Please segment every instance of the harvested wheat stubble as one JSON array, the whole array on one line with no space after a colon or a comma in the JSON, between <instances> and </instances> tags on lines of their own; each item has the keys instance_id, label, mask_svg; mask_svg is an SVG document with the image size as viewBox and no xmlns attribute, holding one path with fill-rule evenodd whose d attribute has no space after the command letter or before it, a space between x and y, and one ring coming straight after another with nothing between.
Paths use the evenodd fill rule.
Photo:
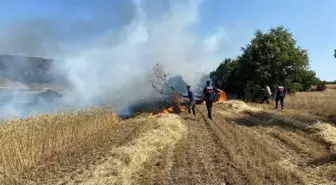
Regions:
<instances>
[{"instance_id":1,"label":"harvested wheat stubble","mask_svg":"<svg viewBox=\"0 0 336 185\"><path fill-rule=\"evenodd\" d=\"M39 117L40 123L30 122L26 120L4 126L0 136L11 136L9 140L0 141L14 153L14 159L18 159L11 168L9 161L10 155L2 155L2 160L7 162L5 175L11 175L4 181L8 184L222 184L335 184L335 172L334 155L328 147L333 141L334 130L327 123L313 124L305 124L293 118L287 118L276 112L253 107L240 101L228 101L221 104L215 104L213 110L213 121L207 120L205 104L197 105L197 115L195 119L185 111L180 114L164 114L154 115L142 114L134 118L123 120L115 120L113 116L101 110L97 112L83 112L79 114L59 115L58 119L46 116ZM21 133L30 133L34 135L35 141L42 141L41 146L54 146L56 143L58 148L47 147L49 154L45 156L50 156L50 151L58 151L56 158L46 157L51 163L41 160L30 164L31 168L27 171L17 167L24 163L19 160L32 158L17 157L21 148L17 143L29 141ZM61 122L56 125L51 124L51 120ZM20 128L18 132L13 129L15 125ZM9 169L13 171L15 175L8 173ZM33 147L27 149L28 153Z\"/></svg>"},{"instance_id":2,"label":"harvested wheat stubble","mask_svg":"<svg viewBox=\"0 0 336 185\"><path fill-rule=\"evenodd\" d=\"M116 148L112 148L108 151L104 161L96 165L91 169L75 177L73 181L68 182L67 184L89 184L137 184L134 180L142 169L143 164L149 160L153 156L159 155L164 148L173 146L187 131L186 127L183 124L178 116L174 115L165 115L160 117L154 122L152 122L152 126L149 130L144 132L136 139Z\"/></svg>"},{"instance_id":3,"label":"harvested wheat stubble","mask_svg":"<svg viewBox=\"0 0 336 185\"><path fill-rule=\"evenodd\" d=\"M240 115L232 111L224 104L217 106L220 110L215 110L223 115L225 120L232 120L246 130L249 130L249 133L256 133L261 135L264 139L263 144L270 143L269 148L274 148L282 157L281 163L278 163L286 169L290 169L297 174L301 174L298 176L303 184L336 184L335 179L335 170L336 166L333 161L334 151L332 148L333 144L333 136L336 132L335 127L334 127L327 123L318 122L314 124L307 124L299 121L293 118L289 118L284 115L277 114L271 111L266 111L261 109L255 110L246 107L243 102L241 102L235 105L241 107L235 109L240 111ZM321 158L328 162L318 167L310 165L312 161L317 161ZM246 137L251 139L255 136L251 135ZM253 159L250 155L247 159ZM228 102L226 104L232 104L232 102ZM228 130L228 127L223 128Z\"/></svg>"}]
</instances>

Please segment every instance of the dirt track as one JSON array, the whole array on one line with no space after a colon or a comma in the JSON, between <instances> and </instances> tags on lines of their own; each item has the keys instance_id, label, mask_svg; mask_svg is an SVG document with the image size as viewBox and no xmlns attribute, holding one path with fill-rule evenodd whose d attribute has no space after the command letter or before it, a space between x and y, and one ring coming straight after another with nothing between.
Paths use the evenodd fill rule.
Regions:
<instances>
[{"instance_id":1,"label":"dirt track","mask_svg":"<svg viewBox=\"0 0 336 185\"><path fill-rule=\"evenodd\" d=\"M323 169L331 167L327 165L314 163L314 159L319 156L327 156L330 152L330 148L325 144L317 141L304 131L280 125L269 125L267 121L272 119L264 116L242 113L225 105L214 105L214 121L206 120L206 112L204 104L197 107L197 118L193 119L186 113L179 115L167 115L123 121L116 125L114 133L109 140L96 150L86 154L84 158L78 159L74 156L73 161L61 162L54 167L54 171L47 175L48 179L39 179L41 171L37 171L27 178L34 179L31 184L210 184L216 185L227 184L336 184L336 179L332 179L333 175L323 173Z\"/></svg>"}]
</instances>

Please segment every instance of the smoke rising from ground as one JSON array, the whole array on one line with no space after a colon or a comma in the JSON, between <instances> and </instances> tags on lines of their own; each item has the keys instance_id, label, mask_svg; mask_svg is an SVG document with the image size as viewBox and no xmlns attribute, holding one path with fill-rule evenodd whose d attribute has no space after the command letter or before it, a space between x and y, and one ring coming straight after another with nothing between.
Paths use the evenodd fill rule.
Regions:
<instances>
[{"instance_id":1,"label":"smoke rising from ground","mask_svg":"<svg viewBox=\"0 0 336 185\"><path fill-rule=\"evenodd\" d=\"M56 73L64 75L71 85L71 90L66 93L62 101L67 104L83 107L105 102L112 103L120 110L127 107L130 102L136 100L150 98L157 95L153 89L150 81L154 78L152 68L157 62L164 66L164 70L172 75L179 74L192 86L196 86L203 72L209 72L209 62L215 61L219 62L224 58L219 53L225 34L222 29L202 38L196 31L196 27L199 20L199 8L201 1L192 0L180 1L169 1L133 0L123 7L121 17L117 27L107 28L100 32L78 39L71 40L65 33L57 29L57 23L53 24L47 21L30 21L26 23L24 28L17 29L12 36L12 28L0 36L1 41L0 48L0 53L8 53L44 56L63 61L55 63L51 70ZM94 26L94 17L103 17L106 23L109 24L109 16L103 16L96 12L99 15L94 15L93 19L85 22L85 29ZM74 36L81 33L80 29L74 28ZM83 25L83 22L74 21L73 25ZM11 43L7 48L5 43ZM110 18L115 21L116 17Z\"/></svg>"}]
</instances>

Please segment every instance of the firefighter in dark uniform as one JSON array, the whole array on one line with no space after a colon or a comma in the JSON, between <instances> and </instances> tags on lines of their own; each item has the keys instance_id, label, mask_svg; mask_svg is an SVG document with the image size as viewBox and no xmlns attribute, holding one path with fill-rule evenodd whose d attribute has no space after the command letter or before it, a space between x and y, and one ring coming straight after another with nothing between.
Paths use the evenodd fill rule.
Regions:
<instances>
[{"instance_id":1,"label":"firefighter in dark uniform","mask_svg":"<svg viewBox=\"0 0 336 185\"><path fill-rule=\"evenodd\" d=\"M203 99L205 100L208 113L208 118L212 120L212 106L215 99L215 92L216 94L219 90L215 88L212 85L211 87L210 81L206 81L206 86L203 90Z\"/></svg>"},{"instance_id":2,"label":"firefighter in dark uniform","mask_svg":"<svg viewBox=\"0 0 336 185\"><path fill-rule=\"evenodd\" d=\"M285 88L279 83L278 82L278 86L277 89L275 93L276 96L275 101L275 109L278 109L278 103L280 100L281 108L282 109L284 109L284 99L286 95L287 92Z\"/></svg>"},{"instance_id":3,"label":"firefighter in dark uniform","mask_svg":"<svg viewBox=\"0 0 336 185\"><path fill-rule=\"evenodd\" d=\"M191 113L191 109L192 111L194 116L196 116L196 109L195 111L196 101L194 95L195 94L191 91L190 86L191 85L187 85L187 94L189 95L185 96L183 96L189 99L188 106L188 113Z\"/></svg>"}]
</instances>

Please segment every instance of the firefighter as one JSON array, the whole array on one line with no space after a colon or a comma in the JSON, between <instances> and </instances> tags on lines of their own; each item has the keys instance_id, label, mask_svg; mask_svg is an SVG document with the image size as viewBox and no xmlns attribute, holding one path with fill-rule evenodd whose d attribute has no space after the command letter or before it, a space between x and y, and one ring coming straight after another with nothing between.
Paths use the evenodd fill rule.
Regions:
<instances>
[{"instance_id":1,"label":"firefighter","mask_svg":"<svg viewBox=\"0 0 336 185\"><path fill-rule=\"evenodd\" d=\"M278 85L278 86L275 93L276 97L275 98L275 107L273 108L278 109L278 103L280 100L281 108L282 109L284 109L284 99L286 95L287 91L279 82Z\"/></svg>"},{"instance_id":2,"label":"firefighter","mask_svg":"<svg viewBox=\"0 0 336 185\"><path fill-rule=\"evenodd\" d=\"M204 87L203 92L203 98L206 102L206 105L208 113L208 117L211 121L212 119L212 106L215 99L215 93L219 92L220 91L212 86L211 85L209 80L207 81L206 82L206 87Z\"/></svg>"},{"instance_id":3,"label":"firefighter","mask_svg":"<svg viewBox=\"0 0 336 185\"><path fill-rule=\"evenodd\" d=\"M188 113L191 113L191 109L192 111L194 116L196 116L196 113L195 108L196 102L193 91L191 91L190 86L191 85L188 85L186 86L187 90L187 94L189 95L185 96L183 96L189 99L188 106Z\"/></svg>"}]
</instances>

